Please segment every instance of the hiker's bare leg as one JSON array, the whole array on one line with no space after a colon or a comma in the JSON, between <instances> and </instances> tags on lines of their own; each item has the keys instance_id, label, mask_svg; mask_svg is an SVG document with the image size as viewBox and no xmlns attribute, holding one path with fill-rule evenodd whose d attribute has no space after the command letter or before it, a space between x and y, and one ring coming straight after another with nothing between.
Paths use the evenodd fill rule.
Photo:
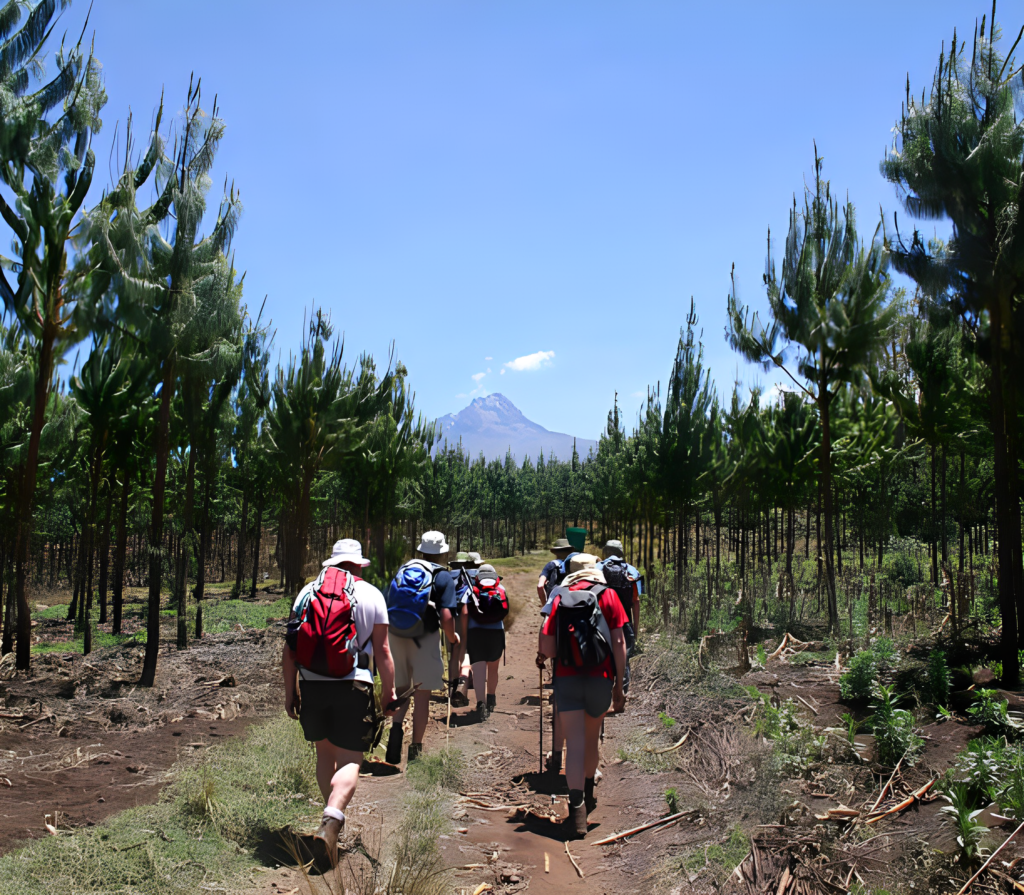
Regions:
<instances>
[{"instance_id":1,"label":"hiker's bare leg","mask_svg":"<svg viewBox=\"0 0 1024 895\"><path fill-rule=\"evenodd\" d=\"M482 661L472 663L471 667L473 684L477 702L485 702L485 692L487 680L487 671L488 663Z\"/></svg>"},{"instance_id":2,"label":"hiker's bare leg","mask_svg":"<svg viewBox=\"0 0 1024 895\"><path fill-rule=\"evenodd\" d=\"M362 759L362 753L340 748L326 740L316 741L317 764L316 769L317 782L327 806L343 811L347 808L357 785Z\"/></svg>"},{"instance_id":3,"label":"hiker's bare leg","mask_svg":"<svg viewBox=\"0 0 1024 895\"><path fill-rule=\"evenodd\" d=\"M585 742L584 765L584 775L586 779L593 779L599 764L600 750L600 737L604 716L595 719L585 714Z\"/></svg>"},{"instance_id":4,"label":"hiker's bare leg","mask_svg":"<svg viewBox=\"0 0 1024 895\"><path fill-rule=\"evenodd\" d=\"M561 712L560 717L561 726L566 740L566 750L564 762L566 781L570 789L582 790L584 788L585 772L585 737L586 733L585 712L580 710Z\"/></svg>"},{"instance_id":5,"label":"hiker's bare leg","mask_svg":"<svg viewBox=\"0 0 1024 895\"><path fill-rule=\"evenodd\" d=\"M429 690L417 690L414 695L414 700L413 735L412 740L413 744L421 745L423 741L427 724L429 717L430 697L431 693Z\"/></svg>"},{"instance_id":6,"label":"hiker's bare leg","mask_svg":"<svg viewBox=\"0 0 1024 895\"><path fill-rule=\"evenodd\" d=\"M553 709L553 739L552 752L560 752L564 750L565 736L561 719L561 714L557 709L557 705Z\"/></svg>"},{"instance_id":7,"label":"hiker's bare leg","mask_svg":"<svg viewBox=\"0 0 1024 895\"><path fill-rule=\"evenodd\" d=\"M497 689L499 677L499 660L487 663L487 693L490 695L495 695Z\"/></svg>"}]
</instances>

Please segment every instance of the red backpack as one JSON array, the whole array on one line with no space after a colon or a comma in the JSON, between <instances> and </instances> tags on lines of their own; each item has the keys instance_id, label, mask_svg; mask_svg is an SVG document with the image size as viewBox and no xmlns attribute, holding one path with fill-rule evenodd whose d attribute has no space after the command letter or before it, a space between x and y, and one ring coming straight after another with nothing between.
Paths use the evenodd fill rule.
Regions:
<instances>
[{"instance_id":1,"label":"red backpack","mask_svg":"<svg viewBox=\"0 0 1024 895\"><path fill-rule=\"evenodd\" d=\"M297 664L316 674L342 679L354 670L365 644L359 645L353 614L354 586L357 578L346 571L336 567L328 567L318 588L315 587L301 615L292 621L295 630L294 645Z\"/></svg>"},{"instance_id":2,"label":"red backpack","mask_svg":"<svg viewBox=\"0 0 1024 895\"><path fill-rule=\"evenodd\" d=\"M501 621L509 614L509 605L506 593L499 581L487 578L487 583L482 582L478 579L473 587L467 603L470 618L480 624L488 624Z\"/></svg>"}]
</instances>

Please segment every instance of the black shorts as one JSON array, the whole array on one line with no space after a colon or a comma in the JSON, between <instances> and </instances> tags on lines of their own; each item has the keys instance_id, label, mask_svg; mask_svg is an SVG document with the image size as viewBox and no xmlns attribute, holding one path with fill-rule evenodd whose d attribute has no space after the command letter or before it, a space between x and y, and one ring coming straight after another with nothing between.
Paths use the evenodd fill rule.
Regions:
<instances>
[{"instance_id":1,"label":"black shorts","mask_svg":"<svg viewBox=\"0 0 1024 895\"><path fill-rule=\"evenodd\" d=\"M468 631L467 645L470 663L483 662L493 662L500 659L505 649L505 630L489 629L470 627Z\"/></svg>"},{"instance_id":2,"label":"black shorts","mask_svg":"<svg viewBox=\"0 0 1024 895\"><path fill-rule=\"evenodd\" d=\"M305 739L312 742L326 740L336 747L356 752L367 752L372 746L377 723L375 705L372 686L362 681L314 681L300 680L301 705L300 710L300 721Z\"/></svg>"}]
</instances>

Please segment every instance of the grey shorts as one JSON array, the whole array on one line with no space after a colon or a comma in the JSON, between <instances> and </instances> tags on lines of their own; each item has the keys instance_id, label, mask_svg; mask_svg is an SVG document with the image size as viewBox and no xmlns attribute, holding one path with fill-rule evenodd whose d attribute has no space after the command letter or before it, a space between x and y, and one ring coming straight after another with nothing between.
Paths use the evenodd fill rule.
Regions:
<instances>
[{"instance_id":1,"label":"grey shorts","mask_svg":"<svg viewBox=\"0 0 1024 895\"><path fill-rule=\"evenodd\" d=\"M595 718L603 716L611 706L613 683L610 678L581 675L561 675L554 678L554 699L558 713L584 710L588 716Z\"/></svg>"}]
</instances>

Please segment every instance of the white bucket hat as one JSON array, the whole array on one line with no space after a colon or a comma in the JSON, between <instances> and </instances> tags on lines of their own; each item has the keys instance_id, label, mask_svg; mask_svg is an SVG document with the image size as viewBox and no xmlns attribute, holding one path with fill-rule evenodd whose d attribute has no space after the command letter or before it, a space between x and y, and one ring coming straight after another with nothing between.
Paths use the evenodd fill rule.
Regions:
<instances>
[{"instance_id":1,"label":"white bucket hat","mask_svg":"<svg viewBox=\"0 0 1024 895\"><path fill-rule=\"evenodd\" d=\"M445 536L440 531L426 531L421 537L421 541L417 549L421 553L429 555L437 555L449 552L449 546L445 539Z\"/></svg>"},{"instance_id":2,"label":"white bucket hat","mask_svg":"<svg viewBox=\"0 0 1024 895\"><path fill-rule=\"evenodd\" d=\"M363 557L361 545L359 541L352 539L341 539L334 544L331 557L322 563L323 567L339 565L346 562L365 567L370 565L371 561Z\"/></svg>"}]
</instances>

